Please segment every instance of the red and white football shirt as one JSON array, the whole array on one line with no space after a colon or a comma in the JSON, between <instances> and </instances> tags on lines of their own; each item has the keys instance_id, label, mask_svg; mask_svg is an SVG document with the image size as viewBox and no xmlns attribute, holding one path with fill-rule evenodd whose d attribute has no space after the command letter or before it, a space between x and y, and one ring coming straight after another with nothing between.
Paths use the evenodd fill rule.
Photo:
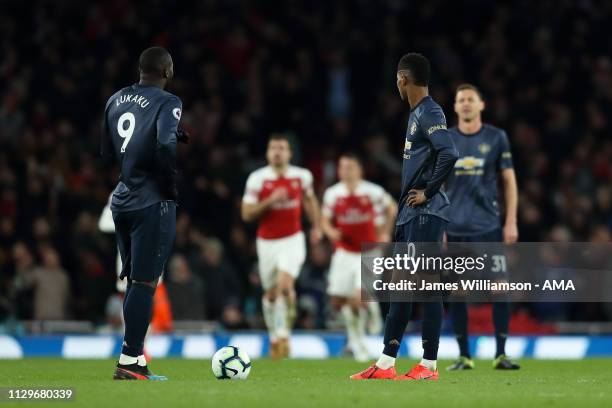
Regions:
<instances>
[{"instance_id":1,"label":"red and white football shirt","mask_svg":"<svg viewBox=\"0 0 612 408\"><path fill-rule=\"evenodd\" d=\"M272 205L260 218L257 233L257 237L265 239L277 239L289 236L301 231L301 209L304 195L314 194L312 189L313 177L309 170L295 166L289 166L286 172L282 175L278 175L271 166L266 166L251 173L247 180L243 202L249 204L255 204L265 199L276 189L285 189L287 198Z\"/></svg>"},{"instance_id":2,"label":"red and white football shirt","mask_svg":"<svg viewBox=\"0 0 612 408\"><path fill-rule=\"evenodd\" d=\"M385 209L391 202L390 196L383 188L373 183L364 180L359 182L354 191L350 192L345 183L340 182L331 186L325 191L323 201L323 215L331 219L335 226L342 234L342 238L336 244L336 248L341 248L353 252L360 252L362 243L377 241L376 227L385 223Z\"/></svg>"}]
</instances>

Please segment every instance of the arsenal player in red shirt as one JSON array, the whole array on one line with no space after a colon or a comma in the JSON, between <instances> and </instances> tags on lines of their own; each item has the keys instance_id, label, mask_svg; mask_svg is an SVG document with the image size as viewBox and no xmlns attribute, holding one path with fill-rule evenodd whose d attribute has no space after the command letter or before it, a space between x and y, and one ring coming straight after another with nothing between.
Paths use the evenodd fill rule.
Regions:
<instances>
[{"instance_id":1,"label":"arsenal player in red shirt","mask_svg":"<svg viewBox=\"0 0 612 408\"><path fill-rule=\"evenodd\" d=\"M388 193L380 186L362 179L362 167L357 155L347 153L340 157L338 167L339 182L329 187L324 194L323 205L322 227L325 233L334 244L335 248L330 267L328 290L334 310L341 312L346 325L348 337L348 346L357 360L366 361L370 358L364 342L366 321L370 319L369 332L378 332L382 331L382 320L378 303L373 301L361 303L361 247L362 243L381 242L389 242L397 211L397 205Z\"/></svg>"},{"instance_id":2,"label":"arsenal player in red shirt","mask_svg":"<svg viewBox=\"0 0 612 408\"><path fill-rule=\"evenodd\" d=\"M303 206L311 225L310 238L312 243L318 242L322 235L319 225L320 217L319 205L313 190L313 178L311 172L304 168L290 165L291 151L288 139L281 135L272 135L269 139L266 156L268 165L253 172L248 177L242 203L241 214L244 221L248 222L259 220L256 243L259 271L264 292L262 303L264 318L270 337L270 356L275 359L289 356L289 336L295 314L295 302L296 298L294 284L306 257L306 245L301 223L301 211Z\"/></svg>"}]
</instances>

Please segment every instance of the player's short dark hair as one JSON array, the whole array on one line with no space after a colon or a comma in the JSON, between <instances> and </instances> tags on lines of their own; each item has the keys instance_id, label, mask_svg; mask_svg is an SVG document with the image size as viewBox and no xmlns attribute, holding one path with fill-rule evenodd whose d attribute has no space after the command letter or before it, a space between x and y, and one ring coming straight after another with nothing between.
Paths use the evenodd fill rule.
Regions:
<instances>
[{"instance_id":1,"label":"player's short dark hair","mask_svg":"<svg viewBox=\"0 0 612 408\"><path fill-rule=\"evenodd\" d=\"M287 134L281 133L273 133L269 136L268 141L268 147L270 144L270 142L275 141L286 141L288 145L290 150L292 150L292 144Z\"/></svg>"},{"instance_id":2,"label":"player's short dark hair","mask_svg":"<svg viewBox=\"0 0 612 408\"><path fill-rule=\"evenodd\" d=\"M362 165L362 160L360 156L355 152L351 151L347 151L349 152L345 152L340 155L339 159L345 158L356 161L359 165Z\"/></svg>"},{"instance_id":3,"label":"player's short dark hair","mask_svg":"<svg viewBox=\"0 0 612 408\"><path fill-rule=\"evenodd\" d=\"M398 64L397 71L408 71L410 74L416 86L428 86L430 78L430 62L426 57L418 53L409 53L402 56Z\"/></svg>"},{"instance_id":4,"label":"player's short dark hair","mask_svg":"<svg viewBox=\"0 0 612 408\"><path fill-rule=\"evenodd\" d=\"M281 133L272 133L269 137L268 142L275 141L281 141L283 140L288 142L289 144L289 139L285 134Z\"/></svg>"},{"instance_id":5,"label":"player's short dark hair","mask_svg":"<svg viewBox=\"0 0 612 408\"><path fill-rule=\"evenodd\" d=\"M482 94L478 88L474 85L469 83L464 83L460 85L459 85L456 90L455 95L461 91L466 90L471 90L475 92L479 97L482 101L483 99L483 98Z\"/></svg>"},{"instance_id":6,"label":"player's short dark hair","mask_svg":"<svg viewBox=\"0 0 612 408\"><path fill-rule=\"evenodd\" d=\"M163 72L172 64L172 59L170 53L165 48L156 46L145 49L141 54L139 60L139 68L140 72L145 74L162 76Z\"/></svg>"}]
</instances>

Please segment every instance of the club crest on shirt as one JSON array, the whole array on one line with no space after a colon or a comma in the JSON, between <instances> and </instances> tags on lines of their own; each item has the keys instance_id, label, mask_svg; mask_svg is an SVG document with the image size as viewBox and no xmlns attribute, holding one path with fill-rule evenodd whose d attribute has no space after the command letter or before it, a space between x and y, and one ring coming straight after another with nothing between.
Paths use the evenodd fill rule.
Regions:
<instances>
[{"instance_id":1,"label":"club crest on shirt","mask_svg":"<svg viewBox=\"0 0 612 408\"><path fill-rule=\"evenodd\" d=\"M181 112L182 113L180 108L174 108L172 112L173 116L178 120L180 120L181 116Z\"/></svg>"},{"instance_id":2,"label":"club crest on shirt","mask_svg":"<svg viewBox=\"0 0 612 408\"><path fill-rule=\"evenodd\" d=\"M481 143L483 144L479 144L477 148L481 154L485 155L491 150L491 146L490 145L486 143Z\"/></svg>"},{"instance_id":3,"label":"club crest on shirt","mask_svg":"<svg viewBox=\"0 0 612 408\"><path fill-rule=\"evenodd\" d=\"M417 129L417 126L415 122L414 121L410 127L410 135L414 135Z\"/></svg>"}]
</instances>

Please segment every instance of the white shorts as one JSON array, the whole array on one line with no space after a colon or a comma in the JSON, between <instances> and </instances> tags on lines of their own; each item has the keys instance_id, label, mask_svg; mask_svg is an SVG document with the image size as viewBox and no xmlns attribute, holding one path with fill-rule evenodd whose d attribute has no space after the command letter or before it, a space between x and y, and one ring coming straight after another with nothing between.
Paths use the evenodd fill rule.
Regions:
<instances>
[{"instance_id":1,"label":"white shorts","mask_svg":"<svg viewBox=\"0 0 612 408\"><path fill-rule=\"evenodd\" d=\"M337 248L332 256L328 280L328 294L334 296L352 298L361 287L361 253L357 252L351 252L341 248Z\"/></svg>"},{"instance_id":2,"label":"white shorts","mask_svg":"<svg viewBox=\"0 0 612 408\"><path fill-rule=\"evenodd\" d=\"M267 239L257 238L256 245L258 260L259 272L262 284L264 290L268 290L277 283L277 271L282 271L287 273L294 278L298 276L306 257L306 246L304 234L302 231L290 236L278 239Z\"/></svg>"}]
</instances>

